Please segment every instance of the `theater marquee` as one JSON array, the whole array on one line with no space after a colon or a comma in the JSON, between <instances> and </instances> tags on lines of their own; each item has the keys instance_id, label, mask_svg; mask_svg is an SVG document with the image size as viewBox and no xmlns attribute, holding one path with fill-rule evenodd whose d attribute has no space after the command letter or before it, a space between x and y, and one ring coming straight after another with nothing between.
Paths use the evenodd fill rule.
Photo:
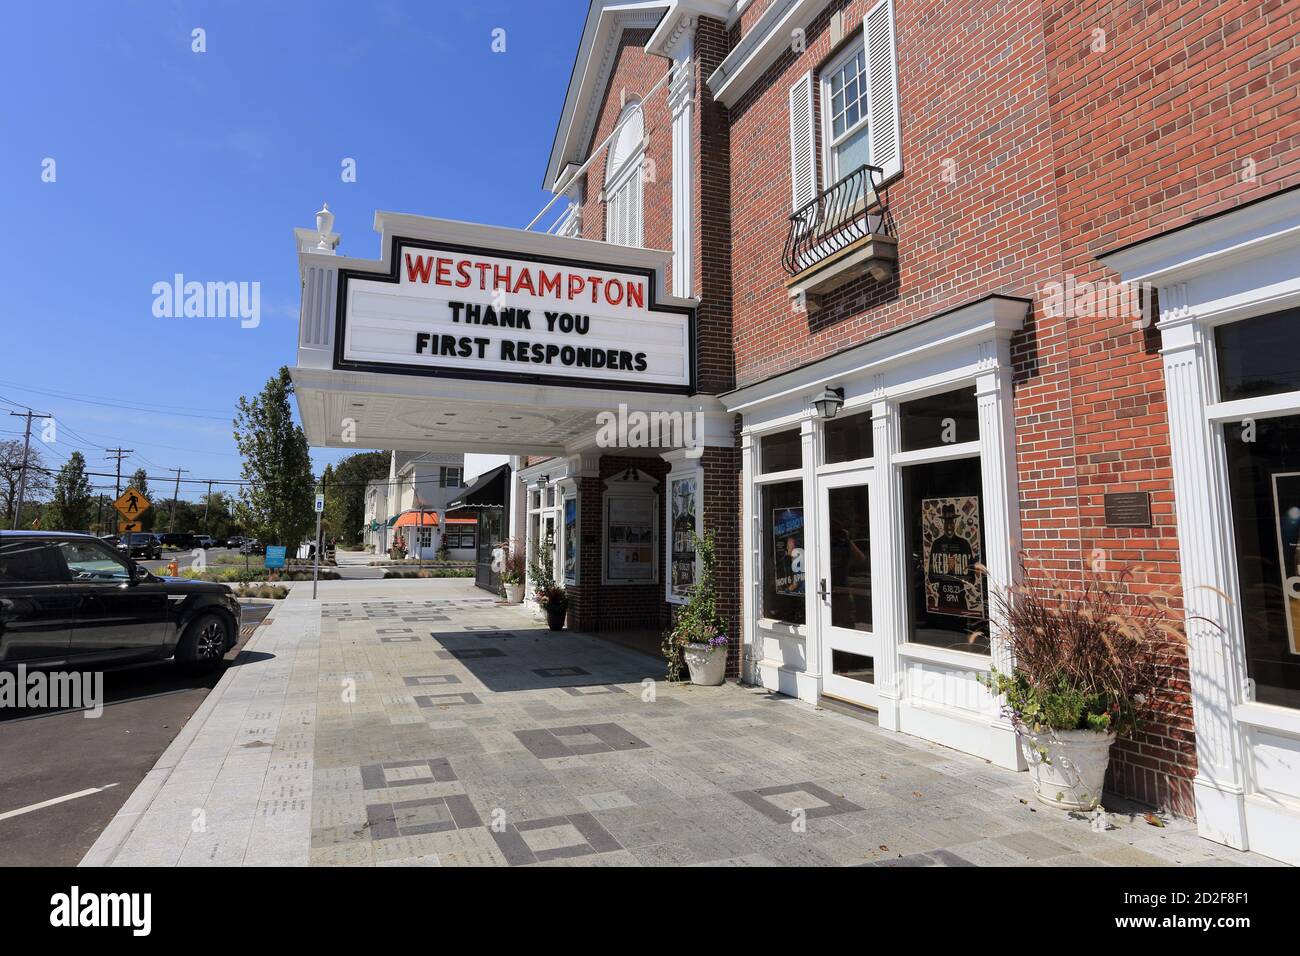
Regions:
<instances>
[{"instance_id":1,"label":"theater marquee","mask_svg":"<svg viewBox=\"0 0 1300 956\"><path fill-rule=\"evenodd\" d=\"M656 304L653 272L612 270L606 265L533 257L398 238L393 243L392 268L387 275L341 269L335 363L336 368L480 379L687 393L693 392L693 310Z\"/></svg>"}]
</instances>

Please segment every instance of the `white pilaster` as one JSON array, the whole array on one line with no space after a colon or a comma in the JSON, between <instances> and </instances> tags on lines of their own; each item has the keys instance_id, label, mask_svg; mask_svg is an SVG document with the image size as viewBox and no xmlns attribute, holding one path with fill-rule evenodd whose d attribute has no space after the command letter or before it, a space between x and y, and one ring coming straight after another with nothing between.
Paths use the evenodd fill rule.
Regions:
<instances>
[{"instance_id":1,"label":"white pilaster","mask_svg":"<svg viewBox=\"0 0 1300 956\"><path fill-rule=\"evenodd\" d=\"M983 369L976 379L981 471L983 491L984 561L988 574L992 666L1004 673L1010 673L1014 662L1003 635L1005 623L992 599L994 592L1006 593L1006 588L1018 580L1020 540L1018 486L1015 450L1011 359L1009 338L998 337L980 344L980 363ZM1017 770L1026 769L1026 763L1014 729L1008 719L999 713L991 723L990 758L995 764Z\"/></svg>"},{"instance_id":2,"label":"white pilaster","mask_svg":"<svg viewBox=\"0 0 1300 956\"><path fill-rule=\"evenodd\" d=\"M806 416L800 423L804 520L804 564L806 655L804 676L812 682L816 695L820 695L822 683L822 667L823 629L820 624L821 605L822 600L818 592L820 582L826 572L821 566L817 536L821 531L819 488L816 476L817 454L817 436L816 419Z\"/></svg>"},{"instance_id":3,"label":"white pilaster","mask_svg":"<svg viewBox=\"0 0 1300 956\"><path fill-rule=\"evenodd\" d=\"M755 473L754 458L756 447L753 437L747 430L741 433L741 510L742 578L741 620L743 653L742 662L742 676L747 683L761 685L761 676L758 665L762 655L756 644L756 620L758 604L756 586L756 570L758 558L757 543L758 539L753 478Z\"/></svg>"},{"instance_id":4,"label":"white pilaster","mask_svg":"<svg viewBox=\"0 0 1300 956\"><path fill-rule=\"evenodd\" d=\"M1169 420L1190 677L1196 733L1197 773L1194 782L1198 831L1207 838L1245 850L1248 846L1244 798L1246 790L1246 762L1242 733L1232 716L1232 707L1241 701L1245 674L1238 615L1225 596L1238 593L1225 523L1217 513L1229 499L1222 445L1216 441L1205 411L1209 394L1206 333L1185 305L1185 291L1179 283L1161 289L1162 316L1160 325Z\"/></svg>"},{"instance_id":5,"label":"white pilaster","mask_svg":"<svg viewBox=\"0 0 1300 956\"><path fill-rule=\"evenodd\" d=\"M893 426L895 403L882 400L872 403L873 453L876 465L871 485L871 566L872 572L873 630L877 640L878 653L875 662L879 725L890 730L899 730L899 707L903 695L901 663L897 646L904 641L907 625L905 599L906 593L905 536L900 473L892 464L892 454L899 449L898 429Z\"/></svg>"},{"instance_id":6,"label":"white pilaster","mask_svg":"<svg viewBox=\"0 0 1300 956\"><path fill-rule=\"evenodd\" d=\"M673 117L672 148L672 223L673 234L672 291L674 296L691 297L695 295L693 246L694 236L694 150L693 135L696 85L693 53L696 17L683 17L672 44L673 75L669 85L668 98Z\"/></svg>"}]
</instances>

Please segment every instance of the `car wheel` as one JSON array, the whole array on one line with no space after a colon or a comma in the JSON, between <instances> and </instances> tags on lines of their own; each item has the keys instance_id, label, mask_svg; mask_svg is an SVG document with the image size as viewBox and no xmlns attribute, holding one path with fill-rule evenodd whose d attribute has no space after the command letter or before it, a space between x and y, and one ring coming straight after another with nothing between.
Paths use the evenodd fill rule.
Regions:
<instances>
[{"instance_id":1,"label":"car wheel","mask_svg":"<svg viewBox=\"0 0 1300 956\"><path fill-rule=\"evenodd\" d=\"M221 665L228 643L227 623L222 616L214 613L201 614L190 622L183 633L175 649L174 658L179 667L187 673L206 673L214 670Z\"/></svg>"}]
</instances>

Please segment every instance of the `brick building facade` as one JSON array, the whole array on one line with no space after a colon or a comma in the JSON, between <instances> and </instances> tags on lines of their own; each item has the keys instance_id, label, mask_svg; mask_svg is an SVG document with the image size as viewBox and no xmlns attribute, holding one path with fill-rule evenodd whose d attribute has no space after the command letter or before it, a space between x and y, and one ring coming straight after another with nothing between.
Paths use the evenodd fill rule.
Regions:
<instances>
[{"instance_id":1,"label":"brick building facade","mask_svg":"<svg viewBox=\"0 0 1300 956\"><path fill-rule=\"evenodd\" d=\"M736 458L710 450L733 481L710 482L721 493L754 480L742 466L761 441L761 429L747 428L745 409L759 407L766 382L776 396L793 384L788 375L908 333L921 342L927 323L991 301L1023 310L1007 340L1007 435L1016 555L1069 589L1090 566L1130 567L1134 594L1154 594L1179 615L1183 580L1156 292L1121 297L1118 274L1101 261L1104 253L1300 183L1300 124L1287 106L1297 94L1297 10L1285 4L1124 4L1027 2L935 4L854 0L808 3L756 0L733 4L668 4L658 28L625 31L590 150L617 119L620 92L636 74L648 88L672 63L644 50L674 17L695 31L697 108L694 283L702 342L729 326L730 349L700 357L740 410ZM811 91L813 195L824 197L835 185L825 72L853 43L869 49L873 9L890 20L892 65L866 48L862 85L880 87L882 62L893 68L901 170L882 183L898 253L887 276L860 271L808 299L793 298L785 248L792 216L792 90L804 80ZM1161 698L1145 728L1113 749L1109 788L1182 814L1196 815L1197 735L1186 649L1171 641ZM1150 497L1150 527L1116 527L1105 519L1105 495L1134 492ZM661 179L646 186L645 235L662 235L672 216ZM765 678L755 666L746 676L814 699L825 687L806 688L797 663ZM722 552L755 574L741 594L760 604L761 543ZM750 666L794 651L782 635L768 647L752 631L742 648ZM603 237L605 210L595 206L590 182L583 207L584 236ZM762 508L750 504L740 520L761 535ZM663 147L651 133L646 150L662 177ZM1087 282L1099 290L1094 306L1077 308ZM647 106L647 126L666 127L662 111ZM787 426L801 416L773 415Z\"/></svg>"},{"instance_id":2,"label":"brick building facade","mask_svg":"<svg viewBox=\"0 0 1300 956\"><path fill-rule=\"evenodd\" d=\"M662 308L691 311L690 384L636 392L636 383L455 396L507 410L497 448L518 456L513 530L534 549L549 541L570 595L570 626L594 630L667 627L694 572L683 529L711 530L717 539L719 604L730 634L728 675L813 702L829 697L875 710L880 724L1024 770L1017 733L982 681L1011 667L991 594L1022 577L1076 593L1091 570L1128 568L1130 600L1157 602L1187 634L1167 642L1152 720L1112 748L1108 789L1195 819L1207 838L1300 862L1300 607L1300 391L1300 348L1286 330L1300 315L1300 11L1295 3L852 0L592 0L543 182L564 203L546 235L483 230L469 238L493 249L651 276ZM626 401L640 410L698 414L692 441L608 447L590 421ZM464 236L443 222L393 216L383 236ZM653 568L617 574L612 555L632 562L630 543L653 551ZM543 426L517 425L540 407L557 411ZM304 256L306 287L328 263Z\"/></svg>"}]
</instances>

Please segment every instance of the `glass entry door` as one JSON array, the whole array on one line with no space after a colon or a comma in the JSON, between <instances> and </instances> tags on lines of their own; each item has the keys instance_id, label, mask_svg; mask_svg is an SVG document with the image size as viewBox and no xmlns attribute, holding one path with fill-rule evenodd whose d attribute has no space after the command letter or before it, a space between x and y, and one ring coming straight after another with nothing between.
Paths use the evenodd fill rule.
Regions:
<instances>
[{"instance_id":1,"label":"glass entry door","mask_svg":"<svg viewBox=\"0 0 1300 956\"><path fill-rule=\"evenodd\" d=\"M870 484L861 470L848 473L822 476L818 481L821 519L817 537L822 578L817 582L819 621L821 631L823 691L830 696L875 709L878 703L875 670L879 644L873 630L873 608L870 533Z\"/></svg>"}]
</instances>

